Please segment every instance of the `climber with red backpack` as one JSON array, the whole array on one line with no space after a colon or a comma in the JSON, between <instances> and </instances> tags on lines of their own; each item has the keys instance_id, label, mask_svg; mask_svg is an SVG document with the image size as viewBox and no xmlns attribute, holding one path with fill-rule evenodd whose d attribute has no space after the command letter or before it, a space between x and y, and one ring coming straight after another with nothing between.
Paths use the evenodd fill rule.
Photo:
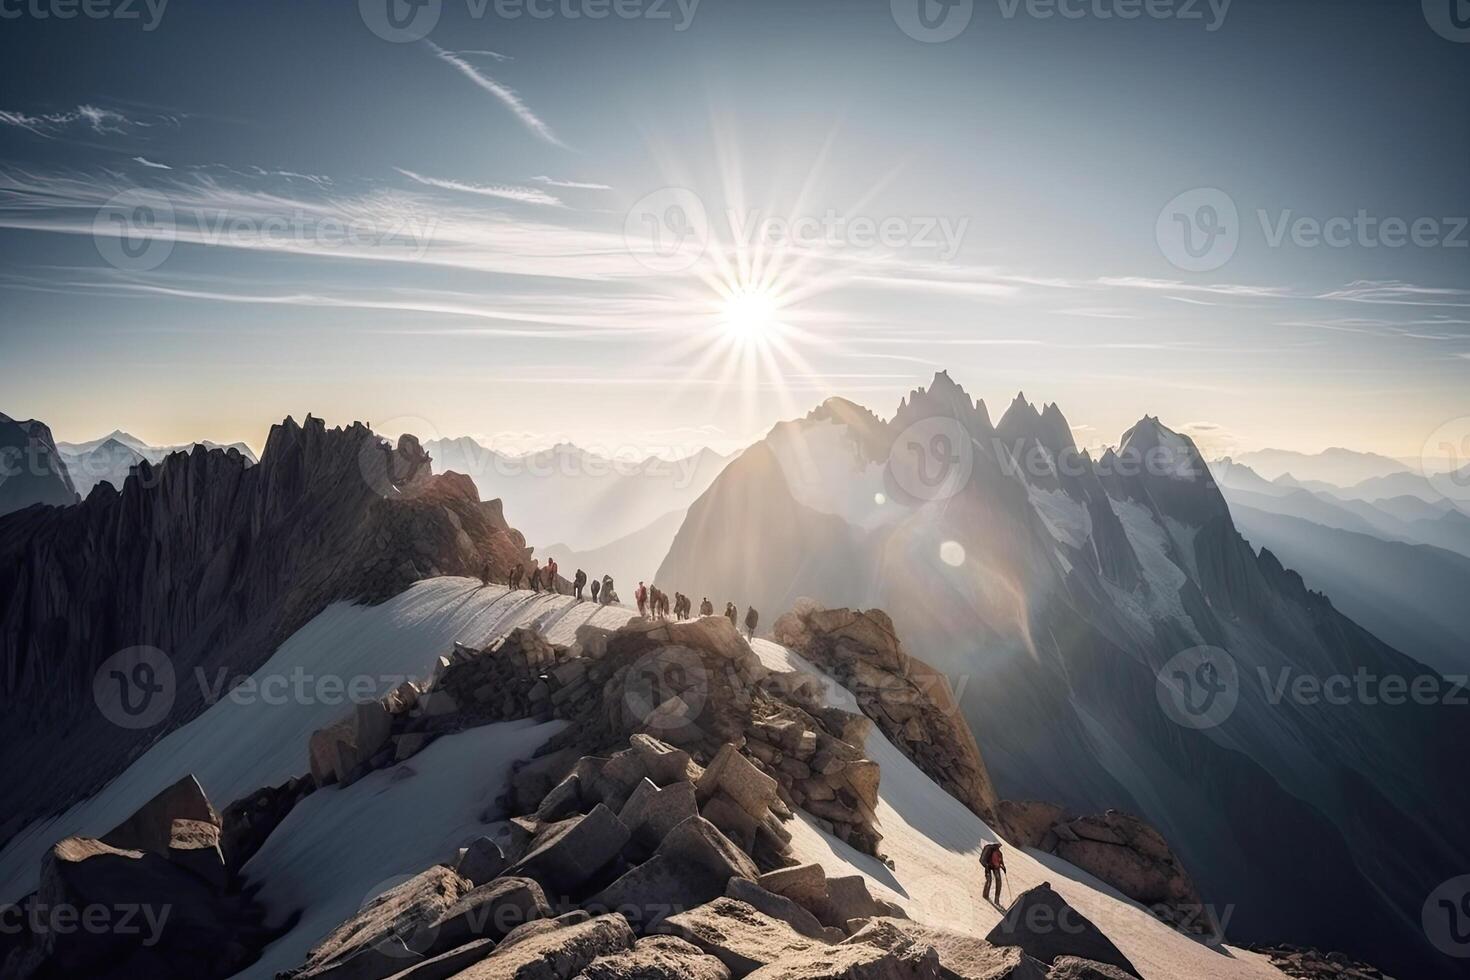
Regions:
<instances>
[{"instance_id":1,"label":"climber with red backpack","mask_svg":"<svg viewBox=\"0 0 1470 980\"><path fill-rule=\"evenodd\" d=\"M999 842L992 842L985 845L981 852L980 860L985 873L985 882L982 895L994 904L999 905L1001 896L1002 876L1006 870L1006 866ZM990 893L993 880L994 884L994 898Z\"/></svg>"}]
</instances>

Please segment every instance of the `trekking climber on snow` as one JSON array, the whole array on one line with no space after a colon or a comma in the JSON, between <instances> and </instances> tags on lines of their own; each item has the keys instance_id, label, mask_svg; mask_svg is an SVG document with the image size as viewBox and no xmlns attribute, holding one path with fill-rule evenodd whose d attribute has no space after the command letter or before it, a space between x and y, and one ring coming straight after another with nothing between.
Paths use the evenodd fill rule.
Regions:
<instances>
[{"instance_id":1,"label":"trekking climber on snow","mask_svg":"<svg viewBox=\"0 0 1470 980\"><path fill-rule=\"evenodd\" d=\"M714 608L712 603L706 595L703 600L700 607L700 613L701 617L708 617L714 615Z\"/></svg>"},{"instance_id":2,"label":"trekking climber on snow","mask_svg":"<svg viewBox=\"0 0 1470 980\"><path fill-rule=\"evenodd\" d=\"M512 570L508 580L508 584L511 591L519 591L524 574L524 565L521 563L517 563Z\"/></svg>"},{"instance_id":3,"label":"trekking climber on snow","mask_svg":"<svg viewBox=\"0 0 1470 980\"><path fill-rule=\"evenodd\" d=\"M752 640L757 627L759 618L757 611L752 607L748 607L745 619L745 624L747 629L748 637Z\"/></svg>"},{"instance_id":4,"label":"trekking climber on snow","mask_svg":"<svg viewBox=\"0 0 1470 980\"><path fill-rule=\"evenodd\" d=\"M731 624L738 629L738 612L734 603L727 601L727 603L724 614Z\"/></svg>"},{"instance_id":5,"label":"trekking climber on snow","mask_svg":"<svg viewBox=\"0 0 1470 980\"><path fill-rule=\"evenodd\" d=\"M537 560L533 559L532 561L529 585L533 592L540 593L542 586L542 570L539 566Z\"/></svg>"},{"instance_id":6,"label":"trekking climber on snow","mask_svg":"<svg viewBox=\"0 0 1470 980\"><path fill-rule=\"evenodd\" d=\"M543 571L543 582L547 591L554 593L558 592L556 580L558 566L554 559L549 557L546 565Z\"/></svg>"},{"instance_id":7,"label":"trekking climber on snow","mask_svg":"<svg viewBox=\"0 0 1470 980\"><path fill-rule=\"evenodd\" d=\"M578 602L582 601L583 597L583 590L587 580L586 573L580 568L576 570L573 582L573 588L575 597Z\"/></svg>"},{"instance_id":8,"label":"trekking climber on snow","mask_svg":"<svg viewBox=\"0 0 1470 980\"><path fill-rule=\"evenodd\" d=\"M982 850L980 859L985 875L985 882L982 895L996 905L1000 904L1002 881L1002 876L1006 871L1006 866L999 842L993 842L986 844ZM994 884L994 898L990 895L992 880Z\"/></svg>"},{"instance_id":9,"label":"trekking climber on snow","mask_svg":"<svg viewBox=\"0 0 1470 980\"><path fill-rule=\"evenodd\" d=\"M635 592L635 599L638 611L640 617L645 616L647 611L648 590L644 582L640 581L637 589Z\"/></svg>"},{"instance_id":10,"label":"trekking climber on snow","mask_svg":"<svg viewBox=\"0 0 1470 980\"><path fill-rule=\"evenodd\" d=\"M482 566L480 577L483 587L490 585L491 569L491 562L487 559Z\"/></svg>"},{"instance_id":11,"label":"trekking climber on snow","mask_svg":"<svg viewBox=\"0 0 1470 980\"><path fill-rule=\"evenodd\" d=\"M609 575L604 575L602 581L601 600L603 604L615 604L619 601L614 590L614 579Z\"/></svg>"},{"instance_id":12,"label":"trekking climber on snow","mask_svg":"<svg viewBox=\"0 0 1470 980\"><path fill-rule=\"evenodd\" d=\"M591 600L596 604L599 602L598 598L601 586L601 581L596 578L592 579L590 584Z\"/></svg>"}]
</instances>

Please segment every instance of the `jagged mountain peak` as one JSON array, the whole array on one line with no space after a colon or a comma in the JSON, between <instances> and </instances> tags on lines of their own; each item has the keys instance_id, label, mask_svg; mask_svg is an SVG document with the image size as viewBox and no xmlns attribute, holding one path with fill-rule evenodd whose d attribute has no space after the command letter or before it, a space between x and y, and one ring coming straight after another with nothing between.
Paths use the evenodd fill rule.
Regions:
<instances>
[{"instance_id":1,"label":"jagged mountain peak","mask_svg":"<svg viewBox=\"0 0 1470 980\"><path fill-rule=\"evenodd\" d=\"M899 430L930 417L951 417L960 422L975 439L988 438L994 431L985 403L970 396L963 387L952 379L947 371L941 370L935 374L927 388L916 387L901 401L893 420L893 426Z\"/></svg>"}]
</instances>

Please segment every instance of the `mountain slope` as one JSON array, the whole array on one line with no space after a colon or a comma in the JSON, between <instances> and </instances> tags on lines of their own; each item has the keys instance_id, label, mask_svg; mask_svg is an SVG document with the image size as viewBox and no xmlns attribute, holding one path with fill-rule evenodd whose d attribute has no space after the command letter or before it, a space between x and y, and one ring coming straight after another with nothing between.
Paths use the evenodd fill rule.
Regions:
<instances>
[{"instance_id":1,"label":"mountain slope","mask_svg":"<svg viewBox=\"0 0 1470 980\"><path fill-rule=\"evenodd\" d=\"M606 456L565 443L527 455L506 455L467 438L430 440L425 447L435 458L435 473L456 472L469 475L485 499L501 499L531 541L559 542L577 553L598 548L643 529L670 512L683 510L711 484L728 459L706 449L687 457L670 461L656 457Z\"/></svg>"},{"instance_id":2,"label":"mountain slope","mask_svg":"<svg viewBox=\"0 0 1470 980\"><path fill-rule=\"evenodd\" d=\"M846 425L820 415L781 426L729 468L694 505L658 575L669 587L772 608L806 593L828 604L889 608L901 633L951 677L1003 796L1055 800L1079 810L1115 806L1141 813L1170 839L1207 897L1236 907L1235 935L1262 941L1284 938L1348 950L1412 976L1445 970L1447 963L1426 945L1418 920L1423 897L1470 854L1433 815L1457 812L1467 795L1452 748L1470 737L1463 714L1448 706L1312 705L1273 695L1279 676L1420 676L1428 672L1347 619L1269 552L1256 553L1237 532L1228 507L1192 442L1146 417L1096 462L1077 450L1055 406L1040 412L1018 397L998 426L945 375L905 399L894 419ZM1180 724L1169 712L1176 658L1211 656L1200 647L1218 648L1235 668L1233 711L1213 725ZM849 446L847 459L804 472L790 461L829 458L833 444ZM1293 866L1300 877L1264 886L1256 868ZM948 469L959 475L939 492L922 480ZM841 565L824 560L829 540L843 543ZM1345 908L1341 895L1363 896Z\"/></svg>"},{"instance_id":3,"label":"mountain slope","mask_svg":"<svg viewBox=\"0 0 1470 980\"><path fill-rule=\"evenodd\" d=\"M571 578L578 567L586 571L590 581L610 574L618 588L627 588L638 581L653 581L658 567L684 520L685 512L681 510L668 513L644 528L602 546L584 551L575 551L560 543L539 549L542 555L556 560L566 577Z\"/></svg>"},{"instance_id":4,"label":"mountain slope","mask_svg":"<svg viewBox=\"0 0 1470 980\"><path fill-rule=\"evenodd\" d=\"M300 965L307 950L374 895L437 862L454 862L456 850L481 835L506 833L505 822L484 815L511 786L511 770L564 728L564 721L496 723L444 735L406 763L370 773L350 786L323 786L299 803L245 868L273 921L290 926L241 977L266 978ZM254 675L256 683L301 668L311 673L331 672L363 655L362 669L384 679L373 693L387 691L389 677L426 676L451 641L480 644L522 625L539 625L553 643L574 644L582 626L615 628L631 618L630 610L573 603L569 597L509 592L467 579L441 578L419 583L377 608L335 603L290 638ZM863 751L881 768L875 813L892 866L852 849L803 813L788 824L794 861L819 863L829 876L860 875L874 896L895 902L924 924L982 937L1000 921L1000 912L979 898L975 869L980 848L998 834L958 801L941 790L876 728L864 737ZM249 781L278 782L308 766L306 733L343 710L298 702L271 705L258 700L221 702L147 751L120 780L58 822L33 828L0 853L0 897L10 900L30 888L44 843L67 831L100 832L124 818L153 793L198 766L203 788L222 803ZM1012 891L1017 893L1046 881L1108 935L1149 980L1280 980L1282 975L1256 954L1229 947L1209 947L1166 926L1143 908L1054 856L1012 849L1008 856ZM784 647L758 639L752 650L766 670L823 675ZM858 710L852 694L825 676L817 687L827 705L851 712Z\"/></svg>"},{"instance_id":5,"label":"mountain slope","mask_svg":"<svg viewBox=\"0 0 1470 980\"><path fill-rule=\"evenodd\" d=\"M77 491L48 428L36 420L16 421L0 413L0 516L38 504L62 506L77 502Z\"/></svg>"},{"instance_id":6,"label":"mountain slope","mask_svg":"<svg viewBox=\"0 0 1470 980\"><path fill-rule=\"evenodd\" d=\"M1377 537L1325 527L1306 520L1235 504L1231 509L1244 537L1277 555L1284 564L1301 573L1307 587L1328 594L1336 606L1378 636L1447 675L1470 672L1470 652L1466 648L1463 597L1470 594L1470 558L1431 546L1384 541Z\"/></svg>"},{"instance_id":7,"label":"mountain slope","mask_svg":"<svg viewBox=\"0 0 1470 980\"><path fill-rule=\"evenodd\" d=\"M310 415L303 426L290 419L272 428L261 463L250 467L238 453L202 449L168 456L158 468L143 462L117 491L101 484L75 508L35 508L0 519L0 688L8 708L0 722L0 739L9 747L0 774L18 805L6 816L11 823L49 811L115 774L138 747L201 710L208 695L193 672L247 674L284 638L334 600L387 598L420 578L449 572L478 574L487 562L499 578L526 555L524 539L506 524L497 502L482 503L467 477L429 475L429 459L411 436L390 447L361 424L331 430ZM53 763L43 771L30 762L41 753ZM152 690L165 690L155 713ZM146 688L130 690L128 677ZM122 659L98 673L114 655Z\"/></svg>"}]
</instances>

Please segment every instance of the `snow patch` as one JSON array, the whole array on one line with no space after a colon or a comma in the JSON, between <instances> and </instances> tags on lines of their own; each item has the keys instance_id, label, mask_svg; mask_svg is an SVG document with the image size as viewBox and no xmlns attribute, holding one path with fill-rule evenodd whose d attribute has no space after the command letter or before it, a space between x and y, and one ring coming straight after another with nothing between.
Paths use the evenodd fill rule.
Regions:
<instances>
[{"instance_id":1,"label":"snow patch","mask_svg":"<svg viewBox=\"0 0 1470 980\"><path fill-rule=\"evenodd\" d=\"M287 699L246 699L226 695L195 719L161 739L100 792L59 815L32 823L0 850L0 901L14 900L36 889L42 855L57 841L71 835L95 836L109 832L164 788L192 772L218 810L263 786L276 785L309 771L308 744L311 733L345 716L351 709L339 684L332 698L310 680L358 678L374 698L382 695L406 678L425 678L456 641L480 647L524 624L541 628L553 643L572 645L577 627L589 622L615 629L634 615L623 607L576 603L572 597L525 591L510 593L502 586L482 586L476 579L444 577L421 582L380 606L334 603L292 636L252 676L259 691L268 678L307 677L307 698L297 698L295 682L286 684ZM180 674L179 684L198 682L196 676ZM278 689L279 679L264 689Z\"/></svg>"},{"instance_id":2,"label":"snow patch","mask_svg":"<svg viewBox=\"0 0 1470 980\"><path fill-rule=\"evenodd\" d=\"M1073 548L1083 549L1092 535L1092 523L1090 514L1085 506L1064 492L1041 489L1027 484L1030 501L1054 539Z\"/></svg>"}]
</instances>

